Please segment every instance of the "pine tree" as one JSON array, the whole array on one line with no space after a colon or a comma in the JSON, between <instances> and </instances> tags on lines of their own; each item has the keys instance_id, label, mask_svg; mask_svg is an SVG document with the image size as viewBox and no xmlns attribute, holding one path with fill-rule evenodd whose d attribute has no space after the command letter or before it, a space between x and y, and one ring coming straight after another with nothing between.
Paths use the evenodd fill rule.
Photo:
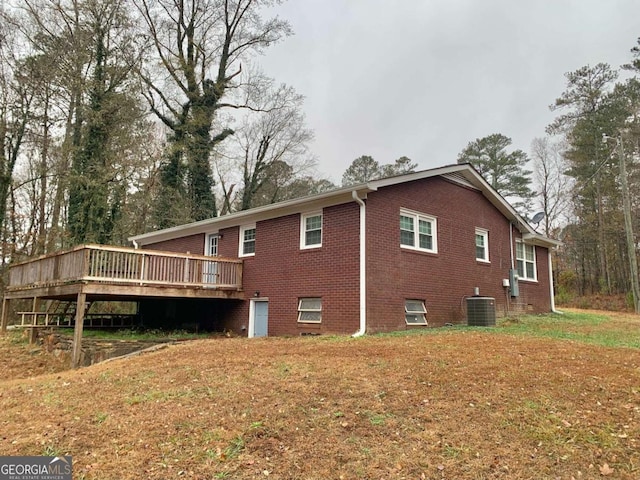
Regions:
<instances>
[{"instance_id":1,"label":"pine tree","mask_svg":"<svg viewBox=\"0 0 640 480\"><path fill-rule=\"evenodd\" d=\"M513 140L501 134L492 134L469 143L458 156L458 163L470 163L488 182L494 189L504 197L513 201L516 208L526 210L529 203L534 194L530 188L530 171L525 168L529 160L527 154L521 150L507 151Z\"/></svg>"},{"instance_id":2,"label":"pine tree","mask_svg":"<svg viewBox=\"0 0 640 480\"><path fill-rule=\"evenodd\" d=\"M342 185L345 186L362 183L380 178L382 174L382 169L379 163L370 156L364 155L354 160L344 173L342 177Z\"/></svg>"}]
</instances>

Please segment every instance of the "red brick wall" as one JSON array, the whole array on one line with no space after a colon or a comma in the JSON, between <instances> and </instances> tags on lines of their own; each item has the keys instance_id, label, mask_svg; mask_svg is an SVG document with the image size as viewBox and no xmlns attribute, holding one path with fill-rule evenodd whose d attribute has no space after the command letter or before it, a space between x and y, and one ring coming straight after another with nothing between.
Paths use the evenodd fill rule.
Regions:
<instances>
[{"instance_id":1,"label":"red brick wall","mask_svg":"<svg viewBox=\"0 0 640 480\"><path fill-rule=\"evenodd\" d=\"M189 236L155 243L146 245L143 248L170 252L198 254L200 255L204 254L205 238L205 234L198 234Z\"/></svg>"},{"instance_id":2,"label":"red brick wall","mask_svg":"<svg viewBox=\"0 0 640 480\"><path fill-rule=\"evenodd\" d=\"M230 302L224 317L218 319L220 327L246 335L249 324L249 301L258 291L260 297L269 300L268 335L299 335L303 333L354 333L359 326L359 206L354 202L325 209L323 213L322 247L300 250L300 215L296 214L256 223L256 254L251 257L243 257L243 288L247 302ZM323 301L322 323L318 324L297 323L298 301L302 297L321 297ZM147 247L166 251L183 252L188 251L202 253L204 249L205 234L153 244ZM219 231L218 254L223 257L238 258L238 251L240 226Z\"/></svg>"},{"instance_id":3,"label":"red brick wall","mask_svg":"<svg viewBox=\"0 0 640 480\"><path fill-rule=\"evenodd\" d=\"M254 257L244 257L243 285L248 300L258 292L260 297L269 299L268 335L299 335L303 333L354 333L359 327L359 255L359 211L355 202L323 209L322 247L300 250L300 215L296 214L256 223L256 253ZM298 299L302 297L321 297L323 302L322 324L306 324L297 322ZM223 231L220 255L227 256L238 251L239 228ZM228 325L235 330L244 325L248 327L249 301L235 311Z\"/></svg>"},{"instance_id":4,"label":"red brick wall","mask_svg":"<svg viewBox=\"0 0 640 480\"><path fill-rule=\"evenodd\" d=\"M509 239L509 221L477 190L461 187L441 178L437 177L399 185L386 187L370 194L367 201L367 285L368 307L367 314L368 332L407 329L404 319L404 299L425 299L430 326L448 323L463 323L465 319L465 298L474 294L474 287L478 287L481 295L495 297L498 315L504 315L511 306L501 280L508 278L511 265ZM437 217L438 254L431 254L408 250L400 247L399 215L400 207ZM538 283L520 281L520 296L515 300L535 311L549 311L549 294L546 249L537 247ZM489 264L475 261L475 227L489 230ZM514 227L514 240L519 234Z\"/></svg>"},{"instance_id":5,"label":"red brick wall","mask_svg":"<svg viewBox=\"0 0 640 480\"><path fill-rule=\"evenodd\" d=\"M541 313L550 311L550 293L549 278L548 257L549 253L548 249L540 247L536 247L535 251L537 272L537 282L533 282L526 280L519 279L519 291L520 295L516 298L512 298L510 304L511 311L516 312L530 312Z\"/></svg>"},{"instance_id":6,"label":"red brick wall","mask_svg":"<svg viewBox=\"0 0 640 480\"><path fill-rule=\"evenodd\" d=\"M465 300L478 286L481 295L495 297L498 316L517 310L548 311L550 307L549 295L547 249L536 247L538 282L520 281L520 297L511 299L502 285L502 280L508 278L511 265L508 221L480 192L437 177L384 188L369 194L367 202L367 329L368 333L405 329L404 299L423 299L427 304L429 325L465 322ZM228 302L224 310L219 309L216 321L221 327L245 334L249 326L249 301L259 291L259 298L269 299L269 335L298 335L302 333L352 333L359 329L359 205L353 202L324 209L322 248L300 250L300 214L258 222L256 226L256 255L243 258L243 284L246 302ZM399 214L400 207L437 217L438 253L434 255L400 248ZM299 297L323 297L322 324L302 324L297 322L297 306ZM201 234L146 246L155 249L179 252L204 253L205 234ZM228 258L238 258L239 227L220 230L219 255ZM489 264L475 261L475 227L489 230ZM521 236L514 226L513 241Z\"/></svg>"}]
</instances>

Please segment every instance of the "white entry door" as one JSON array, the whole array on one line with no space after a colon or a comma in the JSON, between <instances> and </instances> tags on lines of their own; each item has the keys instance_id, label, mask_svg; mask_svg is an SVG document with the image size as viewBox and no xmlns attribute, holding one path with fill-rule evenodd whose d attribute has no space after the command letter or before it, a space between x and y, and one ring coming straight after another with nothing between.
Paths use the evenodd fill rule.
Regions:
<instances>
[{"instance_id":1,"label":"white entry door","mask_svg":"<svg viewBox=\"0 0 640 480\"><path fill-rule=\"evenodd\" d=\"M250 324L250 328L249 337L266 337L268 334L268 301L264 300L251 300L252 304Z\"/></svg>"},{"instance_id":2,"label":"white entry door","mask_svg":"<svg viewBox=\"0 0 640 480\"><path fill-rule=\"evenodd\" d=\"M202 282L208 286L216 286L219 282L218 275L218 265L217 261L213 261L204 263ZM213 257L218 257L218 241L219 237L218 234L211 234L207 236L207 241L205 255Z\"/></svg>"}]
</instances>

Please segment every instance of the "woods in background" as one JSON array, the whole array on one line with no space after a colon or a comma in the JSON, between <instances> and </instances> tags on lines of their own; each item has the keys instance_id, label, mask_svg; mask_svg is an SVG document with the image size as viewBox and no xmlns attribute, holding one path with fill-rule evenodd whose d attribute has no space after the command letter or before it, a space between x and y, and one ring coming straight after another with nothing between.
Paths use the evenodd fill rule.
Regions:
<instances>
[{"instance_id":1,"label":"woods in background","mask_svg":"<svg viewBox=\"0 0 640 480\"><path fill-rule=\"evenodd\" d=\"M270 0L183 1L65 0L21 0L5 4L0 17L0 223L4 262L82 243L125 244L129 235L199 220L328 188L328 182L312 178L315 160L307 148L314 135L305 125L301 98L292 87L280 84L260 72L255 59L263 50L291 34L289 23L264 13L274 3Z\"/></svg>"},{"instance_id":2,"label":"woods in background","mask_svg":"<svg viewBox=\"0 0 640 480\"><path fill-rule=\"evenodd\" d=\"M317 162L310 150L314 132L304 123L303 98L292 88L262 74L256 56L293 33L288 22L271 15L272 0L11 0L0 11L0 232L3 264L82 243L126 244L129 236L328 190L336 186L313 171ZM566 295L629 293L631 251L623 233L631 233L636 255L640 194L638 159L640 132L640 44L631 49L630 63L618 69L603 63L566 73L566 87L550 108L558 114L544 138L533 139L529 153L511 147L511 138L499 132L469 142L456 160L473 164L491 185L528 218L539 212L538 231L565 242L554 258L559 294ZM341 180L343 186L415 171L419 166L406 156L384 165L365 154L346 164ZM620 174L620 159L625 159L630 223L624 219L625 204Z\"/></svg>"}]
</instances>

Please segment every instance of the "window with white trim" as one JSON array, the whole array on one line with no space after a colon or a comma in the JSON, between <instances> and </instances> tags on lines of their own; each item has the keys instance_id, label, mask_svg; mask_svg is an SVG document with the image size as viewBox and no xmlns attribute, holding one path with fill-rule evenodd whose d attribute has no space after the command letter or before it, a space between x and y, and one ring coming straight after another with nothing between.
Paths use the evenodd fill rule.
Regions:
<instances>
[{"instance_id":1,"label":"window with white trim","mask_svg":"<svg viewBox=\"0 0 640 480\"><path fill-rule=\"evenodd\" d=\"M316 213L301 215L301 224L300 247L302 249L322 247L322 233L323 217L322 213Z\"/></svg>"},{"instance_id":2,"label":"window with white trim","mask_svg":"<svg viewBox=\"0 0 640 480\"><path fill-rule=\"evenodd\" d=\"M535 245L526 244L520 241L516 241L516 263L518 276L520 280L530 280L537 281L536 266Z\"/></svg>"},{"instance_id":3,"label":"window with white trim","mask_svg":"<svg viewBox=\"0 0 640 480\"><path fill-rule=\"evenodd\" d=\"M303 323L321 323L322 317L322 299L319 297L314 297L312 298L300 298L298 305L298 322Z\"/></svg>"},{"instance_id":4,"label":"window with white trim","mask_svg":"<svg viewBox=\"0 0 640 480\"><path fill-rule=\"evenodd\" d=\"M427 325L427 321L426 316L427 312L424 300L413 300L405 300L405 321L407 325Z\"/></svg>"},{"instance_id":5,"label":"window with white trim","mask_svg":"<svg viewBox=\"0 0 640 480\"><path fill-rule=\"evenodd\" d=\"M255 225L250 226L245 226L240 228L239 251L239 256L255 256L256 229Z\"/></svg>"},{"instance_id":6,"label":"window with white trim","mask_svg":"<svg viewBox=\"0 0 640 480\"><path fill-rule=\"evenodd\" d=\"M207 244L206 248L205 255L210 256L218 256L218 252L219 234L215 233L216 234L209 234L207 237Z\"/></svg>"},{"instance_id":7,"label":"window with white trim","mask_svg":"<svg viewBox=\"0 0 640 480\"><path fill-rule=\"evenodd\" d=\"M406 210L400 210L400 241L401 247L433 253L437 253L437 225L436 218L434 217Z\"/></svg>"},{"instance_id":8,"label":"window with white trim","mask_svg":"<svg viewBox=\"0 0 640 480\"><path fill-rule=\"evenodd\" d=\"M476 228L475 233L476 261L489 262L489 238L488 231L480 228Z\"/></svg>"}]
</instances>

